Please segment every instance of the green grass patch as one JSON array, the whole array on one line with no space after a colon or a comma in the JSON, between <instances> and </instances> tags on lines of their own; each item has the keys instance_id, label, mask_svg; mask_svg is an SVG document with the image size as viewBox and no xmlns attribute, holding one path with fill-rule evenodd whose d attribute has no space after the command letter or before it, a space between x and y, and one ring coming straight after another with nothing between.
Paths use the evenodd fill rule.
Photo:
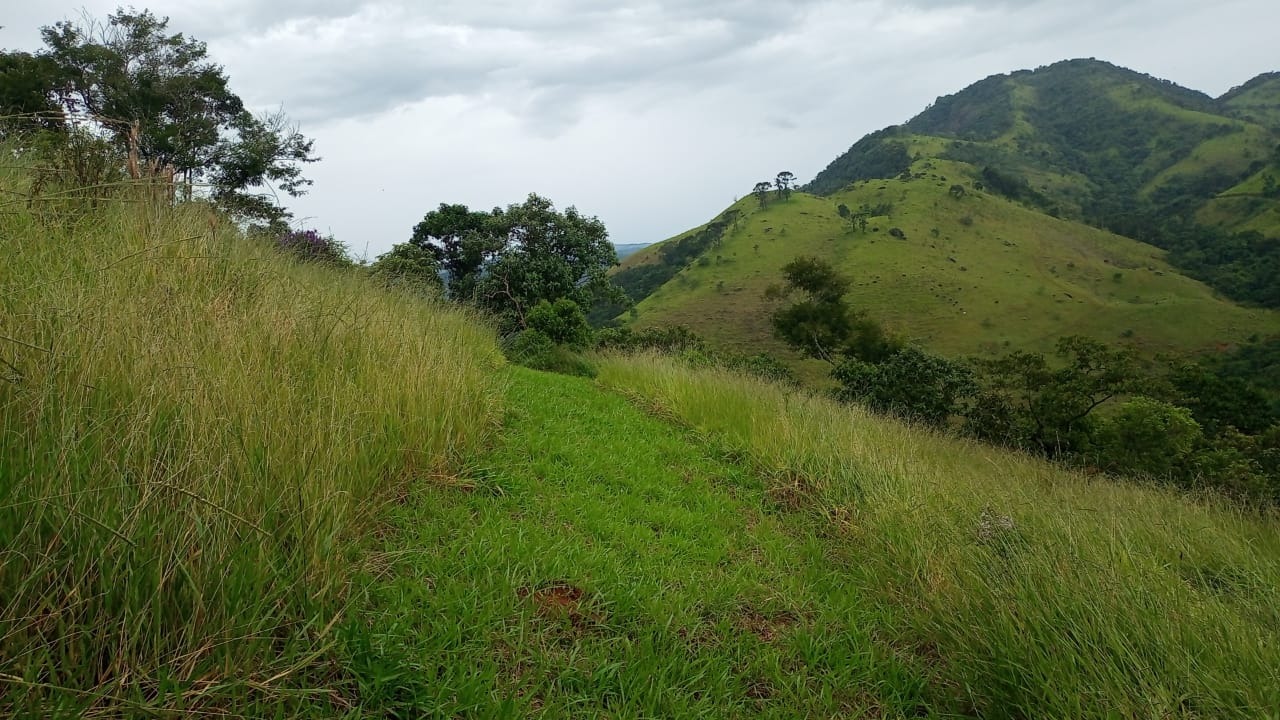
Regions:
<instances>
[{"instance_id":1,"label":"green grass patch","mask_svg":"<svg viewBox=\"0 0 1280 720\"><path fill-rule=\"evenodd\" d=\"M396 512L380 570L367 587L369 608L349 646L363 713L401 717L796 717L895 717L926 712L938 690L928 684L928 662L876 636L887 624L853 581L862 558L855 547L827 542L824 526L778 502L770 487L734 457L722 457L687 433L582 380L513 368L507 426L494 452L461 474L424 487Z\"/></svg>"}]
</instances>

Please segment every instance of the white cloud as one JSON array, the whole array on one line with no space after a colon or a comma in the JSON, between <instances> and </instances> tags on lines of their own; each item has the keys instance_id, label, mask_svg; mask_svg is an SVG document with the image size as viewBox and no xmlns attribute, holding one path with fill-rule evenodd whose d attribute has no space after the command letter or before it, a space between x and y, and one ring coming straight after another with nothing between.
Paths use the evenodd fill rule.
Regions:
<instances>
[{"instance_id":1,"label":"white cloud","mask_svg":"<svg viewBox=\"0 0 1280 720\"><path fill-rule=\"evenodd\" d=\"M1271 0L1227 0L1215 4L1178 0L1054 2L1050 0L805 0L646 0L608 5L588 0L466 0L341 2L334 0L172 0L149 5L159 14L172 16L172 28L207 41L216 60L225 64L236 92L260 108L282 106L315 138L324 162L307 169L317 181L312 194L296 203L296 212L359 249L377 253L404 239L421 214L443 201L486 207L518 201L531 190L603 217L618 242L655 241L707 220L754 183L785 167L806 180L865 133L910 118L940 95L952 93L985 76L1077 57L1098 57L1214 94L1277 66L1271 29L1280 24L1280 7ZM0 0L0 46L38 46L37 27L86 9L100 18L115 7L115 1L31 2Z\"/></svg>"}]
</instances>

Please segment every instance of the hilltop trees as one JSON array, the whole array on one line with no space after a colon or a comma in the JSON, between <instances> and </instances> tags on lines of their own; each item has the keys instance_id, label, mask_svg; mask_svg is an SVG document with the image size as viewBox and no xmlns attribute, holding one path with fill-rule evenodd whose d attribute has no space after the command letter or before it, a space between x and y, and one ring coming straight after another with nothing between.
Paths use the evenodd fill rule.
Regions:
<instances>
[{"instance_id":1,"label":"hilltop trees","mask_svg":"<svg viewBox=\"0 0 1280 720\"><path fill-rule=\"evenodd\" d=\"M560 213L550 200L532 193L524 202L488 212L471 211L464 205L441 204L438 209L428 212L414 230L410 242L435 254L447 276L449 295L455 299L468 301L497 315L507 330L528 328L528 313L541 301L553 302L565 298L584 308L600 296L622 301L621 293L605 273L618 260L603 223L595 217L584 216L573 206Z\"/></svg>"},{"instance_id":2,"label":"hilltop trees","mask_svg":"<svg viewBox=\"0 0 1280 720\"><path fill-rule=\"evenodd\" d=\"M789 171L782 171L777 174L774 182L778 198L782 200L787 200L790 196L795 178L794 174Z\"/></svg>"},{"instance_id":3,"label":"hilltop trees","mask_svg":"<svg viewBox=\"0 0 1280 720\"><path fill-rule=\"evenodd\" d=\"M768 201L768 197L772 184L768 181L762 181L755 184L752 193L756 198L761 208L765 207Z\"/></svg>"}]
</instances>

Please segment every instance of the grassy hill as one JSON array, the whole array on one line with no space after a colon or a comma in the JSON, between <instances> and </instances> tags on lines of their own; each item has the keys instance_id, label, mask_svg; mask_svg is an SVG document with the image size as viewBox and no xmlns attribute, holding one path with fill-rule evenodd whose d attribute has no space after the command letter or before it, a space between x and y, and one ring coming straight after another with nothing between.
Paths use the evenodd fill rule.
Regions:
<instances>
[{"instance_id":1,"label":"grassy hill","mask_svg":"<svg viewBox=\"0 0 1280 720\"><path fill-rule=\"evenodd\" d=\"M1199 352L1280 331L1280 314L1233 305L1220 292L1268 303L1275 296L1272 272L1280 227L1280 198L1269 193L1280 129L1243 110L1264 107L1277 84L1266 75L1219 99L1100 61L1080 60L990 78L938 101L908 123L868 135L835 160L791 200L761 209L748 197L708 224L629 257L615 277L639 303L627 321L642 325L685 324L721 345L740 350L764 349L797 360L771 338L763 291L780 280L780 268L801 254L830 260L855 280L850 302L907 337L950 355L998 353L1006 348L1047 350L1058 337L1074 333L1135 346L1149 354ZM835 212L841 203L855 213L872 212L866 233ZM1105 230L1118 228L1153 245ZM1229 235L1254 230L1257 237Z\"/></svg>"},{"instance_id":2,"label":"grassy hill","mask_svg":"<svg viewBox=\"0 0 1280 720\"><path fill-rule=\"evenodd\" d=\"M801 254L827 258L854 280L849 300L901 334L948 355L993 354L1012 348L1047 350L1063 335L1080 334L1135 346L1149 354L1165 352L1193 353L1280 331L1280 314L1269 310L1244 308L1219 298L1210 289L1172 269L1158 248L1069 221L1054 219L997 196L972 190L957 200L949 191L958 170L953 163L921 161L911 179L863 181L827 198L801 194L759 210L754 199L743 200L730 210L738 213L716 247L712 245L637 305L636 325L684 324L722 345L752 353L763 347L785 355L785 349L772 337L767 315L773 306L763 295L768 286L780 281L782 266ZM839 217L836 208L841 202L851 208L890 206L889 213L871 218L865 233ZM634 276L662 262L663 244L630 257L621 268Z\"/></svg>"},{"instance_id":3,"label":"grassy hill","mask_svg":"<svg viewBox=\"0 0 1280 720\"><path fill-rule=\"evenodd\" d=\"M1218 501L1067 472L1031 458L931 433L798 392L656 357L600 357L598 382L505 367L485 320L459 307L376 283L362 270L299 262L238 231L198 202L169 207L144 188L32 188L20 156L0 172L2 194L19 198L0 219L0 643L0 716L9 717L871 717L1260 717L1280 705L1280 537L1275 518ZM824 199L800 198L773 211L743 216L781 241L800 233L777 221L826 223ZM973 197L973 218L1020 209L1001 200Z\"/></svg>"}]
</instances>

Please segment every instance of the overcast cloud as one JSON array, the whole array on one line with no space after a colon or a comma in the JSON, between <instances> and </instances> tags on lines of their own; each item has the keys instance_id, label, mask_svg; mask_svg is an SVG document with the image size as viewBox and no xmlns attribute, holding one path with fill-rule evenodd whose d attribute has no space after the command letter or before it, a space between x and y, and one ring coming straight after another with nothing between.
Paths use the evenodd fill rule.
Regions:
<instances>
[{"instance_id":1,"label":"overcast cloud","mask_svg":"<svg viewBox=\"0 0 1280 720\"><path fill-rule=\"evenodd\" d=\"M1280 4L1272 0L1188 0L962 1L684 0L606 3L572 0L310 2L303 0L171 0L146 6L171 18L171 28L208 42L214 59L226 66L234 89L254 108L284 108L312 138L324 161L307 169L316 182L311 194L290 204L304 225L332 232L359 254L375 255L404 240L424 212L445 201L485 208L516 202L533 191L603 218L617 242L654 242L708 220L758 181L787 168L805 182L863 134L910 118L931 102L986 76L1077 57L1097 57L1216 95L1263 72L1280 70L1273 29L1280 26ZM117 2L0 0L0 47L33 49L39 45L38 28L86 11L103 18Z\"/></svg>"}]
</instances>

